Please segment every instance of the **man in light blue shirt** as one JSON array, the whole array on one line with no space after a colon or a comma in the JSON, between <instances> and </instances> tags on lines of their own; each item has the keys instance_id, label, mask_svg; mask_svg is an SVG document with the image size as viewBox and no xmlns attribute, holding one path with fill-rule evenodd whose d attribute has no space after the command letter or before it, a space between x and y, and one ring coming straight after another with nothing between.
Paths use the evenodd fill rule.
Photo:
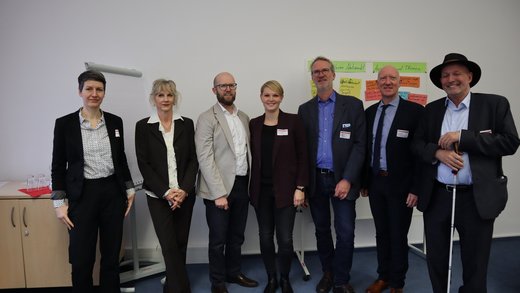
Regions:
<instances>
[{"instance_id":1,"label":"man in light blue shirt","mask_svg":"<svg viewBox=\"0 0 520 293\"><path fill-rule=\"evenodd\" d=\"M427 259L429 274L434 292L447 292L449 269L448 271L451 224L451 211L455 209L454 225L460 237L463 283L458 292L487 293L486 283L487 271L495 219L505 207L507 200L507 179L502 169L502 157L514 154L520 143L508 100L503 96L470 92L470 89L478 83L481 75L481 68L461 54L451 53L446 55L443 63L433 68L430 73L430 78L434 85L446 91L447 97L428 103L414 139L413 147L422 162L418 207L424 214L425 232L428 250ZM456 195L455 207L452 207L453 193L455 189Z\"/></svg>"}]
</instances>

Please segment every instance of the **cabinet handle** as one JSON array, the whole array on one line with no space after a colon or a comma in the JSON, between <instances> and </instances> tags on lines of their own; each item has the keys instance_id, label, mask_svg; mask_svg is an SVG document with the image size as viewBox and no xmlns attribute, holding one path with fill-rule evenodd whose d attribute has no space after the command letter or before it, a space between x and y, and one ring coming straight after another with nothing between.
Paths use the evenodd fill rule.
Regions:
<instances>
[{"instance_id":1,"label":"cabinet handle","mask_svg":"<svg viewBox=\"0 0 520 293\"><path fill-rule=\"evenodd\" d=\"M26 219L26 207L24 207L23 212L23 223L26 228L27 228Z\"/></svg>"},{"instance_id":2,"label":"cabinet handle","mask_svg":"<svg viewBox=\"0 0 520 293\"><path fill-rule=\"evenodd\" d=\"M14 213L15 207L12 207L11 214L11 222L13 227L16 227L14 220Z\"/></svg>"}]
</instances>

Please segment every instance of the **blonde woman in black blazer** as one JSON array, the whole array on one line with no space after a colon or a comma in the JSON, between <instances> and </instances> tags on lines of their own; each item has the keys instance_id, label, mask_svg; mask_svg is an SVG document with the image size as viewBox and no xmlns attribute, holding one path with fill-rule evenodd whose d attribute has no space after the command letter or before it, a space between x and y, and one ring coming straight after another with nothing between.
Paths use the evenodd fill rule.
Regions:
<instances>
[{"instance_id":1,"label":"blonde woman in black blazer","mask_svg":"<svg viewBox=\"0 0 520 293\"><path fill-rule=\"evenodd\" d=\"M120 292L119 265L119 254L122 238L123 220L131 208L135 193L124 150L123 125L121 118L100 109L105 93L106 80L101 73L93 71L84 71L78 78L80 96L83 102L83 108L56 120L54 131L52 166L52 197L57 217L69 228L69 258L72 268L72 278L73 292L93 292L92 270L95 260L98 232L101 253L100 276L100 292Z\"/></svg>"},{"instance_id":2,"label":"blonde woman in black blazer","mask_svg":"<svg viewBox=\"0 0 520 293\"><path fill-rule=\"evenodd\" d=\"M294 254L292 238L295 217L296 207L304 205L305 201L304 187L308 185L308 158L304 127L297 114L289 114L281 111L279 107L283 97L283 87L276 81L272 80L265 83L261 88L261 100L265 110L264 114L250 121L252 162L250 188L250 200L255 209L258 221L261 253L268 276L268 282L264 290L265 293L275 292L278 285L277 273L280 273L280 286L283 293L293 293L289 280L289 275L292 258ZM278 247L277 258L275 253L274 236L275 230ZM275 260L278 259L278 269Z\"/></svg>"},{"instance_id":3,"label":"blonde woman in black blazer","mask_svg":"<svg viewBox=\"0 0 520 293\"><path fill-rule=\"evenodd\" d=\"M194 139L194 126L192 120L174 113L174 107L178 101L178 94L175 83L171 80L159 79L154 82L150 97L150 102L156 109L156 114L137 122L135 136L136 152L139 169L144 179L143 187L147 196L148 205L156 233L160 243L166 267L166 282L162 292L174 292L178 293L191 292L189 281L185 267L187 245L193 208L195 200L195 181L198 168Z\"/></svg>"}]
</instances>

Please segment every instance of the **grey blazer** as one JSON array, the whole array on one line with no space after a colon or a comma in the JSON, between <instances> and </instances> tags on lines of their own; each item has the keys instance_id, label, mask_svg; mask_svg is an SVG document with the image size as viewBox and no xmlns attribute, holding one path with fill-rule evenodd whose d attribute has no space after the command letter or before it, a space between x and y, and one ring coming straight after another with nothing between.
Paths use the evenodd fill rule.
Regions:
<instances>
[{"instance_id":1,"label":"grey blazer","mask_svg":"<svg viewBox=\"0 0 520 293\"><path fill-rule=\"evenodd\" d=\"M202 198L214 200L230 193L233 186L236 174L236 158L233 140L231 132L221 107L217 102L214 106L200 115L197 122L195 134L195 140L196 150L200 171L197 184L197 194ZM239 110L238 116L242 123L246 136L248 167L251 163L249 123L249 117L243 112Z\"/></svg>"}]
</instances>

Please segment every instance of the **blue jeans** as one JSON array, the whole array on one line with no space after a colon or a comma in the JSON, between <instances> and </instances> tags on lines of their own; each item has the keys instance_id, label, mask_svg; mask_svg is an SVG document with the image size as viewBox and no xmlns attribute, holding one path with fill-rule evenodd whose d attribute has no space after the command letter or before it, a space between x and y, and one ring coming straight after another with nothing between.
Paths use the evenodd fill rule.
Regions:
<instances>
[{"instance_id":1,"label":"blue jeans","mask_svg":"<svg viewBox=\"0 0 520 293\"><path fill-rule=\"evenodd\" d=\"M335 188L337 183L334 178L334 174L316 174L316 193L310 199L310 205L311 213L315 226L315 231L318 253L322 266L324 272L329 271L333 273L335 286L343 285L349 283L353 256L355 219L356 215L355 208L355 201L351 201L346 199L340 200L334 196ZM331 230L331 217L330 206L331 204L334 212L334 226L336 234L336 249L334 246Z\"/></svg>"}]
</instances>

